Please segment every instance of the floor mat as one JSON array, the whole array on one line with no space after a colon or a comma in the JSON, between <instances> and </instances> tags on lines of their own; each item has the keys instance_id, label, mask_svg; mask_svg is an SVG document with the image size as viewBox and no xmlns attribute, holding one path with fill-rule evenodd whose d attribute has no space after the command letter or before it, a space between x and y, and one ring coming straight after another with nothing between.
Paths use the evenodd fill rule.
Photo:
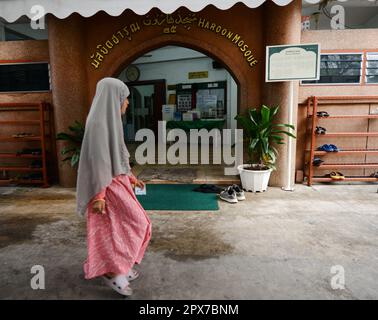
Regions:
<instances>
[{"instance_id":1,"label":"floor mat","mask_svg":"<svg viewBox=\"0 0 378 320\"><path fill-rule=\"evenodd\" d=\"M218 195L211 193L201 193L193 191L193 189L199 186L195 184L146 184L147 195L136 195L145 210L167 210L190 211L198 211L202 210L206 211L213 210L219 210L218 201Z\"/></svg>"}]
</instances>

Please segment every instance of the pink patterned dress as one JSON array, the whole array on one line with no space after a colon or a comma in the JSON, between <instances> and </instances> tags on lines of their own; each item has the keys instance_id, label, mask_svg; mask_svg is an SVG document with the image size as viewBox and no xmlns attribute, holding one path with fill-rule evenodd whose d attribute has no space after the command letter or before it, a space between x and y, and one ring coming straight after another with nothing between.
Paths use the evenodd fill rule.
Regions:
<instances>
[{"instance_id":1,"label":"pink patterned dress","mask_svg":"<svg viewBox=\"0 0 378 320\"><path fill-rule=\"evenodd\" d=\"M135 177L122 174L113 178L111 184L106 187L93 198L88 205L87 210L87 240L88 254L87 259L84 265L85 278L89 279L103 275L107 273L123 274L127 274L135 263L139 264L143 257L151 236L151 222L145 211L135 196L131 183L135 182ZM92 212L93 201L98 199L105 199L105 214L97 214Z\"/></svg>"}]
</instances>

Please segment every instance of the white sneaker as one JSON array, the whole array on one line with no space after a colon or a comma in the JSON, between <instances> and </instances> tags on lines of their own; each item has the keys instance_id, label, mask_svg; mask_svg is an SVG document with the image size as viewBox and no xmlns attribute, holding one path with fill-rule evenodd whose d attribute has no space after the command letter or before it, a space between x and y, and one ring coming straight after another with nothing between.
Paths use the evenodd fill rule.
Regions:
<instances>
[{"instance_id":1,"label":"white sneaker","mask_svg":"<svg viewBox=\"0 0 378 320\"><path fill-rule=\"evenodd\" d=\"M237 203L238 201L236 194L232 186L229 186L228 188L220 193L220 199L221 199L227 202L232 203Z\"/></svg>"},{"instance_id":2,"label":"white sneaker","mask_svg":"<svg viewBox=\"0 0 378 320\"><path fill-rule=\"evenodd\" d=\"M245 195L243 189L238 186L239 185L234 184L232 187L235 192L237 200L240 201L247 199L245 197Z\"/></svg>"}]
</instances>

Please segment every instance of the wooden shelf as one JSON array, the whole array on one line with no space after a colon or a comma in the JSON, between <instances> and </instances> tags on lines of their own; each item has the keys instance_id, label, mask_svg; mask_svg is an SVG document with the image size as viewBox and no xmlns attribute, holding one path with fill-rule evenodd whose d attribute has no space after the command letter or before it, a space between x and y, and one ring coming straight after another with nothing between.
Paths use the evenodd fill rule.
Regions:
<instances>
[{"instance_id":1,"label":"wooden shelf","mask_svg":"<svg viewBox=\"0 0 378 320\"><path fill-rule=\"evenodd\" d=\"M355 104L377 104L378 102L378 96L329 96L327 97L316 97L317 101L317 105L326 105Z\"/></svg>"},{"instance_id":2,"label":"wooden shelf","mask_svg":"<svg viewBox=\"0 0 378 320\"><path fill-rule=\"evenodd\" d=\"M378 96L367 96L315 97L308 97L307 104L307 111L306 134L304 153L308 153L309 157L304 156L303 161L304 172L307 179L307 183L310 187L314 181L320 182L355 181L377 181L377 178L369 177L348 177L342 180L336 180L329 177L316 177L314 173L317 170L357 169L361 169L378 168L378 163L324 163L319 166L314 166L313 163L314 156L323 156L331 154L333 158L336 156L355 155L359 154L363 155L374 154L378 154L378 149L344 149L337 152L329 152L316 150L322 143L316 140L323 138L335 138L352 137L365 138L366 143L362 144L368 146L369 137L378 137L378 131L369 131L370 125L370 121L374 121L378 118L378 114L362 114L354 115L350 114L342 115L330 115L326 117L317 116L318 107L321 105L345 105L348 107L359 104L374 104L378 103ZM320 120L326 119L330 121L338 119L339 124L343 121L349 121L357 119L366 119L367 131L363 132L327 132L324 134L316 134L315 130ZM310 145L310 149L306 149L308 145ZM323 107L321 111L325 111Z\"/></svg>"},{"instance_id":3,"label":"wooden shelf","mask_svg":"<svg viewBox=\"0 0 378 320\"><path fill-rule=\"evenodd\" d=\"M17 126L34 126L38 128L38 132L33 131L34 136L16 137L12 137L12 133L4 132L10 134L7 136L0 136L0 142L9 142L16 143L21 142L26 143L37 142L42 153L37 155L29 154L17 154L17 152L8 152L0 153L0 158L14 159L19 158L32 160L33 159L40 159L41 163L41 167L37 168L26 164L8 163L0 165L0 170L14 172L38 172L37 179L19 179L15 178L10 175L10 179L4 180L0 180L0 185L13 184L42 184L42 187L48 187L47 160L47 140L49 140L50 148L52 151L54 149L52 141L53 133L53 129L51 121L51 109L48 103L43 102L39 103L0 103L0 112L12 112L17 111L16 115L18 119L6 120L0 121L0 126L10 125ZM32 117L28 114L26 114L22 111L35 111L39 113ZM27 132L27 130L23 130L22 132Z\"/></svg>"},{"instance_id":4,"label":"wooden shelf","mask_svg":"<svg viewBox=\"0 0 378 320\"><path fill-rule=\"evenodd\" d=\"M36 141L40 141L42 137L38 136L22 137L18 138L14 137L1 137L0 135L0 142L21 142Z\"/></svg>"},{"instance_id":5,"label":"wooden shelf","mask_svg":"<svg viewBox=\"0 0 378 320\"><path fill-rule=\"evenodd\" d=\"M10 179L6 180L0 180L0 184L44 184L44 181L42 180L37 180L19 179Z\"/></svg>"},{"instance_id":6,"label":"wooden shelf","mask_svg":"<svg viewBox=\"0 0 378 320\"><path fill-rule=\"evenodd\" d=\"M39 103L2 103L0 106L0 113L1 111L5 111L28 110L40 110L41 106L41 104Z\"/></svg>"},{"instance_id":7,"label":"wooden shelf","mask_svg":"<svg viewBox=\"0 0 378 320\"><path fill-rule=\"evenodd\" d=\"M370 114L368 115L331 115L327 117L316 117L319 119L378 119L378 114ZM309 115L308 118L312 118L312 115Z\"/></svg>"},{"instance_id":8,"label":"wooden shelf","mask_svg":"<svg viewBox=\"0 0 378 320\"><path fill-rule=\"evenodd\" d=\"M370 177L345 177L345 179L341 180L337 180L327 177L313 177L312 180L318 182L332 182L349 181L349 182L352 181L360 182L358 181L367 182L378 182L378 178Z\"/></svg>"},{"instance_id":9,"label":"wooden shelf","mask_svg":"<svg viewBox=\"0 0 378 320\"><path fill-rule=\"evenodd\" d=\"M319 166L314 166L315 169L319 169L323 170L328 169L348 169L367 168L378 168L378 163L334 163L330 164L324 163Z\"/></svg>"},{"instance_id":10,"label":"wooden shelf","mask_svg":"<svg viewBox=\"0 0 378 320\"><path fill-rule=\"evenodd\" d=\"M378 137L378 132L329 132L331 133L320 134L316 134L317 139L318 138L321 137Z\"/></svg>"},{"instance_id":11,"label":"wooden shelf","mask_svg":"<svg viewBox=\"0 0 378 320\"><path fill-rule=\"evenodd\" d=\"M37 120L19 121L13 120L10 120L6 121L0 121L0 125L26 125L39 126L40 124L41 123Z\"/></svg>"},{"instance_id":12,"label":"wooden shelf","mask_svg":"<svg viewBox=\"0 0 378 320\"><path fill-rule=\"evenodd\" d=\"M0 153L0 158L23 158L38 159L42 158L42 155L23 154L18 155L15 153Z\"/></svg>"},{"instance_id":13,"label":"wooden shelf","mask_svg":"<svg viewBox=\"0 0 378 320\"><path fill-rule=\"evenodd\" d=\"M344 149L337 152L333 152L319 151L318 150L314 151L314 155L320 155L318 156L327 155L340 155L359 154L378 154L378 149L352 149L346 150ZM310 152L312 150L307 149L306 152Z\"/></svg>"},{"instance_id":14,"label":"wooden shelf","mask_svg":"<svg viewBox=\"0 0 378 320\"><path fill-rule=\"evenodd\" d=\"M12 167L6 166L0 166L0 170L13 171L20 171L35 172L39 172L43 170L43 168L36 168L24 167L10 166Z\"/></svg>"}]
</instances>

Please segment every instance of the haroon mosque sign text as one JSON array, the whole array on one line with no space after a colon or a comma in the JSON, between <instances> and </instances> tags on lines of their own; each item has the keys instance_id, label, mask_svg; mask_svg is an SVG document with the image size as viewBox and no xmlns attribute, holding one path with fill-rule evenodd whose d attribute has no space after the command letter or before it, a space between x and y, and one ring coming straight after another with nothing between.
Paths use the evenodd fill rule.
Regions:
<instances>
[{"instance_id":1,"label":"haroon mosque sign text","mask_svg":"<svg viewBox=\"0 0 378 320\"><path fill-rule=\"evenodd\" d=\"M151 18L147 15L141 22L137 21L130 24L115 32L110 39L96 46L96 52L90 55L91 64L94 69L98 69L106 57L110 54L112 50L118 46L120 42L125 40L132 41L134 35L144 28L156 26L161 26L163 34L176 34L179 27L189 31L194 26L204 30L207 30L215 33L222 37L224 37L238 47L249 66L252 67L257 64L257 60L252 53L252 49L240 35L219 24L209 21L204 18L197 18L193 12L184 17L179 13L174 15L170 14L158 14L153 18Z\"/></svg>"}]
</instances>

